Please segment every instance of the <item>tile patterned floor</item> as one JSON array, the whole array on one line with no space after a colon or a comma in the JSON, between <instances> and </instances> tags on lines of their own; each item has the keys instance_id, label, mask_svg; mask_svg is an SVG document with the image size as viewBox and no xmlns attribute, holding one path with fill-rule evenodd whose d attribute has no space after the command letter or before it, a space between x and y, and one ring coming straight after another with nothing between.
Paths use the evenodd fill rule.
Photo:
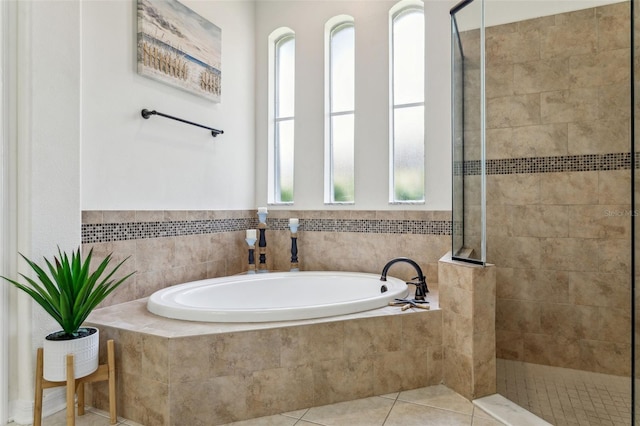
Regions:
<instances>
[{"instance_id":1,"label":"tile patterned floor","mask_svg":"<svg viewBox=\"0 0 640 426\"><path fill-rule=\"evenodd\" d=\"M498 393L556 426L630 426L630 378L497 359ZM308 426L313 425L336 426L392 426L431 425L498 426L502 424L461 396L444 386L439 385L375 397L317 407L233 423L227 426ZM76 426L109 426L108 414L89 408L86 415L76 418ZM66 426L65 412L61 411L43 420L43 426ZM119 418L117 425L122 426L142 426L129 420Z\"/></svg>"},{"instance_id":2,"label":"tile patterned floor","mask_svg":"<svg viewBox=\"0 0 640 426\"><path fill-rule=\"evenodd\" d=\"M631 409L630 378L519 362L497 359L497 387L498 393L547 421L557 426L573 425L588 426L627 426L631 424L630 415Z\"/></svg>"},{"instance_id":3,"label":"tile patterned floor","mask_svg":"<svg viewBox=\"0 0 640 426\"><path fill-rule=\"evenodd\" d=\"M439 385L397 393L322 406L233 423L227 426L309 426L313 425L336 426L401 426L421 426L425 425L444 426L502 426L502 424L458 394L443 385ZM108 414L91 409L84 416L76 418L76 426L109 426ZM44 419L43 426L65 426L65 412L62 411ZM123 419L119 419L118 426L141 426L136 423Z\"/></svg>"}]
</instances>

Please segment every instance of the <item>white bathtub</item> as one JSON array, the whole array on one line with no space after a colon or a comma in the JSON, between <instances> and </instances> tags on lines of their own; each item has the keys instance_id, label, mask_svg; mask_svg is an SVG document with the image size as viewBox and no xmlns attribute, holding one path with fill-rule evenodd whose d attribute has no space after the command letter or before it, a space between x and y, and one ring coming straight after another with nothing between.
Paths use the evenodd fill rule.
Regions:
<instances>
[{"instance_id":1,"label":"white bathtub","mask_svg":"<svg viewBox=\"0 0 640 426\"><path fill-rule=\"evenodd\" d=\"M172 286L156 292L148 299L147 307L149 311L160 316L184 320L214 322L262 322L307 319L347 314L378 308L386 305L395 298L403 298L407 296L408 290L406 282L389 276L386 282L380 281L380 275L363 273L339 272L304 272L261 273L209 279ZM387 291L382 291L384 285Z\"/></svg>"}]
</instances>

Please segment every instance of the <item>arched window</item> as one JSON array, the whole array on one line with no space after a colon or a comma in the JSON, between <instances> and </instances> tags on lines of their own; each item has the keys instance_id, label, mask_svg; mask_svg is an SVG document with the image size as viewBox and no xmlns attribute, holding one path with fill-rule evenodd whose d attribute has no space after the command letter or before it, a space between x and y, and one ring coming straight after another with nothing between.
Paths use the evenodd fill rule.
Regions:
<instances>
[{"instance_id":1,"label":"arched window","mask_svg":"<svg viewBox=\"0 0 640 426\"><path fill-rule=\"evenodd\" d=\"M325 130L325 203L354 203L354 129L355 111L354 107L355 69L355 31L353 18L346 16L339 16L328 21L325 30L326 37L325 98L326 119Z\"/></svg>"},{"instance_id":2,"label":"arched window","mask_svg":"<svg viewBox=\"0 0 640 426\"><path fill-rule=\"evenodd\" d=\"M295 112L295 34L286 28L277 32L273 32L270 38L272 43L271 54L271 72L270 109L271 113L269 167L269 203L293 203L294 173L294 134Z\"/></svg>"},{"instance_id":3,"label":"arched window","mask_svg":"<svg viewBox=\"0 0 640 426\"><path fill-rule=\"evenodd\" d=\"M390 93L391 104L390 113L390 203L414 202L424 202L425 196L424 113L424 10L421 2L417 1L400 2L390 13L390 26L391 70Z\"/></svg>"}]
</instances>

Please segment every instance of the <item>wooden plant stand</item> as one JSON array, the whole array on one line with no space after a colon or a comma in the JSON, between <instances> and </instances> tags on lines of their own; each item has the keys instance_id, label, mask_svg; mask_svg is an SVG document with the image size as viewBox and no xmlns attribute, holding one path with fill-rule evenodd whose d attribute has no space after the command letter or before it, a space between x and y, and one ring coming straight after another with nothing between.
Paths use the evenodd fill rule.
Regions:
<instances>
[{"instance_id":1,"label":"wooden plant stand","mask_svg":"<svg viewBox=\"0 0 640 426\"><path fill-rule=\"evenodd\" d=\"M84 415L84 384L89 383L103 381L108 381L109 393L109 404L110 424L114 425L117 421L116 408L115 358L114 340L107 340L107 364L101 364L96 371L89 375L79 378L74 378L74 358L73 354L67 355L66 362L66 369L67 377L66 381L49 381L43 378L43 348L37 348L37 355L34 416L33 426L41 426L42 418L42 405L43 389L63 386L67 386L66 393L66 414L67 426L75 426L74 400L77 393L78 416Z\"/></svg>"}]
</instances>

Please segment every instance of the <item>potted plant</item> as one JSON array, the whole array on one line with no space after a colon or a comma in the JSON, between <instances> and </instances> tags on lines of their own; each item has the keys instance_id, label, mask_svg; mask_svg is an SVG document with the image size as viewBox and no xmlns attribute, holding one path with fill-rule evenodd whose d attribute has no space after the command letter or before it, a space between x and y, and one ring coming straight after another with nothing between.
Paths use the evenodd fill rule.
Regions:
<instances>
[{"instance_id":1,"label":"potted plant","mask_svg":"<svg viewBox=\"0 0 640 426\"><path fill-rule=\"evenodd\" d=\"M52 262L45 258L47 272L33 261L20 254L36 274L37 280L20 273L30 286L24 285L14 280L1 276L0 277L31 296L63 328L46 336L43 346L44 358L44 379L51 381L66 381L66 355L74 353L74 374L76 378L83 377L94 372L98 367L98 355L99 333L98 328L81 326L95 307L135 272L133 272L120 279L111 278L128 258L116 265L110 272L105 272L111 260L112 253L108 255L92 273L90 269L93 247L83 262L79 248L69 256L58 247L58 257L54 256Z\"/></svg>"}]
</instances>

